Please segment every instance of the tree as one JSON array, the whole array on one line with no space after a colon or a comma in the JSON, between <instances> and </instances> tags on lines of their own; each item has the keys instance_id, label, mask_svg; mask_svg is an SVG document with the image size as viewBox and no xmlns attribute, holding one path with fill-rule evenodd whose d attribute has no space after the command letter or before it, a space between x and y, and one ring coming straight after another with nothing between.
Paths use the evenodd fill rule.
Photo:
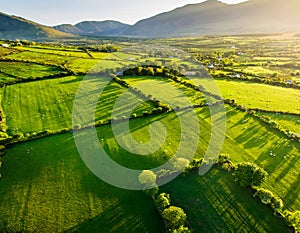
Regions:
<instances>
[{"instance_id":1,"label":"tree","mask_svg":"<svg viewBox=\"0 0 300 233\"><path fill-rule=\"evenodd\" d=\"M173 166L174 172L178 172L183 170L187 168L188 167L190 162L189 161L189 160L182 158L176 158L173 164Z\"/></svg>"},{"instance_id":2,"label":"tree","mask_svg":"<svg viewBox=\"0 0 300 233\"><path fill-rule=\"evenodd\" d=\"M282 210L284 206L282 199L278 197L274 196L271 200L271 205L274 211L277 212L278 212Z\"/></svg>"},{"instance_id":3,"label":"tree","mask_svg":"<svg viewBox=\"0 0 300 233\"><path fill-rule=\"evenodd\" d=\"M288 220L289 225L293 226L295 228L296 232L299 232L300 230L300 211L291 212L289 211L285 211L284 215L285 215L287 222Z\"/></svg>"},{"instance_id":4,"label":"tree","mask_svg":"<svg viewBox=\"0 0 300 233\"><path fill-rule=\"evenodd\" d=\"M170 206L170 195L165 193L161 193L161 194L157 196L154 202L156 206L159 211L159 212L163 212L166 208Z\"/></svg>"},{"instance_id":5,"label":"tree","mask_svg":"<svg viewBox=\"0 0 300 233\"><path fill-rule=\"evenodd\" d=\"M266 171L265 171L261 168L255 164L247 162L248 163L239 163L237 166L235 174L236 176L236 181L239 182L241 186L245 187L254 185L255 186L259 186L263 182L267 175L268 175Z\"/></svg>"},{"instance_id":6,"label":"tree","mask_svg":"<svg viewBox=\"0 0 300 233\"><path fill-rule=\"evenodd\" d=\"M155 173L149 170L144 170L139 176L139 182L143 185L143 189L145 193L149 196L155 196L158 192L159 191L156 183L156 179L157 177Z\"/></svg>"},{"instance_id":7,"label":"tree","mask_svg":"<svg viewBox=\"0 0 300 233\"><path fill-rule=\"evenodd\" d=\"M182 225L177 229L173 230L172 233L191 233L191 232L188 227L186 227Z\"/></svg>"},{"instance_id":8,"label":"tree","mask_svg":"<svg viewBox=\"0 0 300 233\"><path fill-rule=\"evenodd\" d=\"M261 188L259 188L256 193L255 196L257 196L261 199L262 203L266 204L266 205L271 203L271 201L274 196L274 195L271 191Z\"/></svg>"},{"instance_id":9,"label":"tree","mask_svg":"<svg viewBox=\"0 0 300 233\"><path fill-rule=\"evenodd\" d=\"M162 214L162 216L165 221L167 227L172 230L179 229L180 226L185 225L185 222L187 217L185 213L181 208L173 206L170 206L170 207L164 210Z\"/></svg>"}]
</instances>

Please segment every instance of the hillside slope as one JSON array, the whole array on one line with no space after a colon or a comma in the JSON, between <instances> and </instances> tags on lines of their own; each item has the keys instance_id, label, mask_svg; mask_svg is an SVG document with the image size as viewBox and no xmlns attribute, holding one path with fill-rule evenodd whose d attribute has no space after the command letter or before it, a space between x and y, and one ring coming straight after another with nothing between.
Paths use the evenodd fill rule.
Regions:
<instances>
[{"instance_id":1,"label":"hillside slope","mask_svg":"<svg viewBox=\"0 0 300 233\"><path fill-rule=\"evenodd\" d=\"M44 26L28 20L15 16L11 16L0 12L0 39L12 40L19 39L35 40L51 38L55 38L74 37L73 35L58 31L50 27Z\"/></svg>"},{"instance_id":2,"label":"hillside slope","mask_svg":"<svg viewBox=\"0 0 300 233\"><path fill-rule=\"evenodd\" d=\"M209 0L199 4L192 4L140 21L127 30L123 35L137 37L168 37L192 35L207 34L233 34L256 33L282 32L295 31L300 30L300 15L297 11L300 7L300 0L290 0L286 1L278 0L251 0L239 4L229 5L216 0Z\"/></svg>"},{"instance_id":3,"label":"hillside slope","mask_svg":"<svg viewBox=\"0 0 300 233\"><path fill-rule=\"evenodd\" d=\"M121 34L131 26L117 21L108 20L106 21L87 21L81 22L75 25L66 24L62 25L55 26L54 28L63 32L69 33L77 35L99 36L117 36Z\"/></svg>"}]
</instances>

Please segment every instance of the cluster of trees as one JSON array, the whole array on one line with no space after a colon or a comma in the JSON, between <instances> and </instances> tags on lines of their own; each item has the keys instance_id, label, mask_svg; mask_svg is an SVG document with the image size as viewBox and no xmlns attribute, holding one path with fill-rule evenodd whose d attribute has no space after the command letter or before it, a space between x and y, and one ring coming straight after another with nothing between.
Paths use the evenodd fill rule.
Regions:
<instances>
[{"instance_id":1,"label":"cluster of trees","mask_svg":"<svg viewBox=\"0 0 300 233\"><path fill-rule=\"evenodd\" d=\"M270 77L261 77L257 75L240 71L237 73L241 75L238 77L234 75L238 72L234 72L230 69L221 69L225 71L231 72L230 74L226 75L222 73L215 74L213 71L212 76L215 78L231 80L239 80L250 81L255 83L259 83L277 86L282 87L290 87L299 89L300 88L299 84L295 83L287 83L285 79Z\"/></svg>"},{"instance_id":2,"label":"cluster of trees","mask_svg":"<svg viewBox=\"0 0 300 233\"><path fill-rule=\"evenodd\" d=\"M100 46L94 47L84 47L80 49L86 50L87 49L91 51L98 52L111 53L116 52L120 50L120 47L116 45L109 44L105 44Z\"/></svg>"},{"instance_id":3,"label":"cluster of trees","mask_svg":"<svg viewBox=\"0 0 300 233\"><path fill-rule=\"evenodd\" d=\"M72 130L67 128L65 128L58 131L56 131L46 130L41 132L35 133L27 133L23 134L22 132L13 133L9 133L13 135L8 135L8 137L0 139L0 147L1 149L1 146L6 146L14 144L21 142L27 142L38 139L46 137L52 135L59 134L63 134L68 132L72 132ZM1 154L1 150L0 149L0 154Z\"/></svg>"},{"instance_id":4,"label":"cluster of trees","mask_svg":"<svg viewBox=\"0 0 300 233\"><path fill-rule=\"evenodd\" d=\"M283 209L284 205L282 199L275 195L269 190L263 188L259 188L255 187L256 193L253 195L256 196L261 200L263 204L268 205L270 205L273 209L275 213L279 213Z\"/></svg>"},{"instance_id":5,"label":"cluster of trees","mask_svg":"<svg viewBox=\"0 0 300 233\"><path fill-rule=\"evenodd\" d=\"M166 228L167 232L178 233L189 233L191 232L189 228L185 226L186 224L187 215L186 214L182 208L174 206L171 205L171 199L169 194L165 193L160 193L162 194L157 195L154 200L154 203L162 217L165 223Z\"/></svg>"},{"instance_id":6,"label":"cluster of trees","mask_svg":"<svg viewBox=\"0 0 300 233\"><path fill-rule=\"evenodd\" d=\"M148 170L144 170L139 177L139 181L143 187L145 194L152 197L154 201L154 203L158 210L164 221L167 232L178 233L189 233L191 232L188 227L185 226L187 217L185 213L181 207L171 206L171 199L169 194L163 193L158 195L159 189L156 183L157 181L157 175L152 171Z\"/></svg>"},{"instance_id":7,"label":"cluster of trees","mask_svg":"<svg viewBox=\"0 0 300 233\"><path fill-rule=\"evenodd\" d=\"M217 165L222 166L222 168L228 171L231 171L236 178L236 181L240 183L241 186L250 188L254 194L253 196L259 198L263 204L269 206L273 209L274 213L284 218L286 222L298 232L300 231L300 211L296 211L292 212L288 210L284 210L284 204L281 198L269 190L259 187L265 179L267 174L264 170L255 164L251 163L240 163L236 165L232 163L226 155L220 155L216 163ZM198 160L195 164L199 164Z\"/></svg>"},{"instance_id":8,"label":"cluster of trees","mask_svg":"<svg viewBox=\"0 0 300 233\"><path fill-rule=\"evenodd\" d=\"M238 163L236 166L235 171L236 181L243 187L260 186L263 182L267 176L268 174L266 171L255 164L248 162L244 163Z\"/></svg>"},{"instance_id":9,"label":"cluster of trees","mask_svg":"<svg viewBox=\"0 0 300 233\"><path fill-rule=\"evenodd\" d=\"M290 226L294 227L294 228L296 232L300 232L300 211L293 211L295 212L288 211L284 211L284 216Z\"/></svg>"},{"instance_id":10,"label":"cluster of trees","mask_svg":"<svg viewBox=\"0 0 300 233\"><path fill-rule=\"evenodd\" d=\"M180 76L182 76L182 74L178 71L170 69L165 67L152 65L150 66L144 65L146 66L139 66L134 68L128 69L123 72L123 75L128 76L160 76L165 77L169 75Z\"/></svg>"}]
</instances>

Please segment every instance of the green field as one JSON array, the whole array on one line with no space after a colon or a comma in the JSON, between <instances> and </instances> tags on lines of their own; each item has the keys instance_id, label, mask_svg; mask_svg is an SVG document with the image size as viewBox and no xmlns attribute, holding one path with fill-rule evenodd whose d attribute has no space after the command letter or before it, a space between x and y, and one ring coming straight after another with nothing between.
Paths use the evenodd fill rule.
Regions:
<instances>
[{"instance_id":1,"label":"green field","mask_svg":"<svg viewBox=\"0 0 300 233\"><path fill-rule=\"evenodd\" d=\"M36 78L53 75L58 74L63 71L62 70L54 66L44 66L32 63L12 62L7 62L1 61L0 64L0 72L10 76L25 79L32 78ZM1 79L4 81L6 80Z\"/></svg>"},{"instance_id":2,"label":"green field","mask_svg":"<svg viewBox=\"0 0 300 233\"><path fill-rule=\"evenodd\" d=\"M250 191L242 188L233 181L233 177L224 171L215 168L203 177L201 177L196 173L189 175L182 176L170 183L162 187L162 191L170 193L173 198L173 204L181 207L186 210L191 228L195 232L220 232L279 232L277 233L287 232L287 225L278 218L274 216L270 208L261 205L260 199L254 199Z\"/></svg>"},{"instance_id":3,"label":"green field","mask_svg":"<svg viewBox=\"0 0 300 233\"><path fill-rule=\"evenodd\" d=\"M141 95L125 87L98 72L118 73L122 70L143 65L157 65L176 68L182 74L190 70L201 73L202 77L190 76L191 82L215 94L219 91L224 99L230 99L249 109L262 109L256 113L277 122L279 126L294 133L300 133L299 117L290 113L300 114L300 91L298 87L300 56L295 51L300 48L299 41L292 37L245 36L208 36L188 38L153 39L147 48L147 40L98 38L49 43L36 43L30 46L25 44L14 48L0 48L0 80L3 84L0 90L2 143L6 143L6 154L0 158L0 178L0 232L118 232L122 233L165 232L164 223L151 199L141 191L130 191L116 188L100 180L89 170L80 157L75 139L81 138L87 152L97 148L98 141L113 161L127 168L139 170L156 168L169 160L180 149L181 141L185 142L182 158L203 158L207 151L212 134L213 97L207 98L198 90L188 87L188 77L172 80L164 77L144 76L125 76L120 78L143 93ZM193 232L290 232L284 220L274 215L272 208L261 203L259 199L254 197L250 189L239 186L232 174L215 167L204 176L200 176L195 172L186 173L160 188L160 192L167 192L172 196L172 204L183 208L187 215L188 225ZM220 153L227 155L233 163L251 162L268 171L268 176L261 186L271 191L284 201L284 210L295 211L300 210L300 144L260 119L226 104L226 127L225 140ZM197 119L191 118L189 108L162 113L164 104L170 104L174 109L207 103L209 107L200 107L193 110ZM107 53L89 51L103 43L115 45L121 48L119 52ZM73 76L34 80L63 72L73 73ZM21 134L33 141L10 143L6 134L16 141ZM48 130L54 133L41 139L34 139L34 135ZM167 133L162 128L153 130L152 124L157 122L162 122ZM227 80L232 73L246 74L233 80ZM225 75L224 79L208 79L209 75ZM92 141L92 133L95 129L98 135L97 142ZM294 80L293 86L285 88L286 80ZM180 122L180 117L188 117L184 127ZM253 77L258 77L269 82L261 83ZM111 168L107 166L102 169L110 174ZM148 98L159 100L156 106ZM185 50L182 54L171 46ZM100 127L94 127L94 123L102 123ZM156 43L163 46L154 49ZM130 130L131 138L124 130ZM214 69L207 67L212 62ZM247 76L253 79L241 80ZM113 130L119 130L116 136ZM164 51L164 44L169 48ZM17 79L18 83L10 82ZM155 108L155 113L149 114ZM192 150L195 145L196 153Z\"/></svg>"},{"instance_id":4,"label":"green field","mask_svg":"<svg viewBox=\"0 0 300 233\"><path fill-rule=\"evenodd\" d=\"M67 226L74 227L76 216L68 214L75 212L85 224L79 226L83 231L90 228L92 224L106 228L113 227L108 223L103 223L109 215L103 214L103 217L97 217L102 210L106 213L103 206L107 208L112 204L103 204L103 197L110 193L109 200L114 203L114 197L122 207L111 207L115 208L121 208L127 215L128 207L122 206L132 202L127 199L127 195L99 181L87 171L77 154L72 135L66 134L59 136L53 136L48 138L19 145L9 150L4 162L3 178L0 184L2 192L2 203L0 208L9 205L12 212L3 211L1 218L11 225L25 229L29 227L37 228L36 222L32 222L31 214L43 213L39 219L47 219L48 224L42 227L50 229L66 229ZM209 175L202 178L195 176L188 176L168 185L170 192L179 206L183 205L189 214L193 226L196 230L199 223L206 229L221 229L226 221L228 229L238 229L242 232L247 232L250 228L256 232L262 232L266 229L277 229L271 227L275 220L278 232L285 228L283 223L275 219L271 210L265 207L258 201L254 199L248 191L237 186L231 178L221 172L212 171ZM246 124L232 125L228 125L228 136L225 142L223 153L227 153L233 161L255 161L264 167L271 175L264 186L274 189L284 200L288 206L295 208L299 207L299 202L294 202L298 197L298 191L291 192L287 190L287 182L291 183L297 182L297 161L293 154L298 152L294 145L292 151L282 151L292 157L284 161L278 150L278 157L274 158L263 154L264 151L273 148L273 140L263 148L258 149L261 145L260 141L254 140L250 142L237 144L241 139L239 134L236 138L232 137L247 126L259 127L261 134L266 134L265 137L275 140L280 137L269 131L269 129L250 119ZM161 119L165 124L169 133L168 139L160 150L153 155L143 157L131 154L118 146L109 126L98 127L98 134L103 146L115 161L126 167L144 169L159 165L174 153L180 134L177 127L178 123L177 118L170 114L164 116L150 117L143 119L138 119L131 122L131 128L134 137L138 140L148 141L148 126L145 122L153 122ZM209 132L209 122L201 119L200 123L201 139L197 153L197 157L202 157L206 149ZM199 212L190 202L198 198L202 201L203 197L209 198L208 201L199 202L199 206L206 209ZM229 124L236 118L243 119L246 115L233 111L228 120ZM229 200L236 200L236 205L232 205L227 215L220 216L223 210L231 204ZM82 184L92 196L87 199L84 189L78 184L78 180L82 180ZM268 216L266 220L253 227L253 223L264 217ZM221 207L221 202L216 202L211 192L219 195L216 199L225 201ZM55 219L68 219L68 222L59 220L61 225L54 226ZM126 219L119 216L117 221L110 224L119 224ZM185 191L193 193L181 203L181 198L186 197ZM202 110L198 113L205 118L207 111ZM68 199L67 203L55 201L59 196L60 200ZM10 167L17 167L18 173L11 171ZM282 169L276 170L277 163L281 163ZM19 196L18 201L13 202L11 198ZM185 184L189 185L189 189L180 188ZM63 212L57 213L55 208L61 208ZM262 158L266 160L260 163L256 161ZM283 176L288 166L290 171ZM39 183L43 183L43 187L37 187ZM131 201L136 200L131 194ZM217 224L213 223L212 219L216 219ZM27 200L31 200L27 204L23 203ZM15 209L21 210L13 214ZM81 132L88 135L89 131ZM87 144L90 137L86 136ZM85 206L82 211L79 206ZM248 149L249 143L253 146ZM138 213L142 210L133 210ZM153 216L150 221L153 225ZM91 216L94 220L89 222ZM32 211L31 206L36 206ZM243 201L246 196L247 202ZM96 191L96 196L92 195ZM102 206L99 210L98 205ZM203 194L199 193L201 189ZM196 218L202 219L197 221ZM234 220L230 220L234 216ZM28 219L23 223L24 219Z\"/></svg>"},{"instance_id":5,"label":"green field","mask_svg":"<svg viewBox=\"0 0 300 233\"><path fill-rule=\"evenodd\" d=\"M88 58L89 58L89 55L85 52L81 50L77 50L73 49L74 50L64 49L54 49L42 47L20 47L22 48L18 48L22 51L30 51L40 53L48 54L52 54L70 57Z\"/></svg>"},{"instance_id":6,"label":"green field","mask_svg":"<svg viewBox=\"0 0 300 233\"><path fill-rule=\"evenodd\" d=\"M54 54L36 53L38 52L23 51L25 52L21 52L12 54L5 56L5 58L12 59L19 61L25 61L36 62L45 64L58 65L62 65L70 61L75 60L77 59L73 57L71 57L59 56Z\"/></svg>"},{"instance_id":7,"label":"green field","mask_svg":"<svg viewBox=\"0 0 300 233\"><path fill-rule=\"evenodd\" d=\"M66 128L72 128L72 114L75 95L83 77L72 76L70 77L26 83L22 83L6 87L3 92L3 98L2 103L8 126L12 134L19 132L28 133L36 133L46 130L57 131ZM96 112L96 121L101 120L107 120L111 118L112 108L119 95L127 90L115 83L111 83L106 88L99 99ZM91 99L96 98L95 94L100 86L107 84L108 79L103 77L99 78L95 77L84 82L88 89L86 95L90 95ZM146 110L152 109L152 104L145 103L135 110L139 114ZM137 98L134 94L129 95L127 105L129 106L132 99ZM122 108L115 110L118 117L122 116ZM82 126L92 125L95 122L86 122ZM85 117L83 111L78 117Z\"/></svg>"},{"instance_id":8,"label":"green field","mask_svg":"<svg viewBox=\"0 0 300 233\"><path fill-rule=\"evenodd\" d=\"M157 99L158 99L165 103L171 103L175 106L183 107L190 106L194 104L206 103L206 97L200 92L194 90L183 85L177 83L173 81L162 77L141 76L139 77L122 77L131 87L138 84L137 88L147 95L151 95ZM186 96L190 103L191 104L187 105Z\"/></svg>"},{"instance_id":9,"label":"green field","mask_svg":"<svg viewBox=\"0 0 300 233\"><path fill-rule=\"evenodd\" d=\"M292 132L296 133L300 133L300 116L284 114L278 114L272 113L262 112L257 114L265 116L267 117L273 121L277 122L281 127Z\"/></svg>"},{"instance_id":10,"label":"green field","mask_svg":"<svg viewBox=\"0 0 300 233\"><path fill-rule=\"evenodd\" d=\"M101 181L88 170L77 153L72 134L66 134L58 136L51 137L37 141L21 144L8 151L5 160L5 166L1 169L2 177L0 184L0 231L19 232L95 232L101 228L101 232L149 232L153 233L164 232L164 226L151 200L145 196L142 192L122 190L111 186Z\"/></svg>"},{"instance_id":11,"label":"green field","mask_svg":"<svg viewBox=\"0 0 300 233\"><path fill-rule=\"evenodd\" d=\"M224 99L234 99L237 103L246 107L247 108L256 108L266 110L282 111L286 112L295 113L300 113L300 90L290 88L276 87L263 84L258 84L249 82L235 81L219 80L215 80L215 82L218 86L222 94Z\"/></svg>"}]
</instances>

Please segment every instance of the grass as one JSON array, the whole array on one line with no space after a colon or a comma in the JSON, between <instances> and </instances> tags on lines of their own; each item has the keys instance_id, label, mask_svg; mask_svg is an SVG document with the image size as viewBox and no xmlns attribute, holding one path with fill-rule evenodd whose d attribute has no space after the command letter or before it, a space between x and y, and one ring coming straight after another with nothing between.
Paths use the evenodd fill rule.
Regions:
<instances>
[{"instance_id":1,"label":"grass","mask_svg":"<svg viewBox=\"0 0 300 233\"><path fill-rule=\"evenodd\" d=\"M234 177L218 168L215 168L204 176L200 176L196 173L182 175L177 179L166 185L161 188L161 191L171 194L172 200L172 204L182 207L187 214L191 229L195 232L271 232L276 232L280 233L288 231L288 228L282 219L275 217L270 207L264 206L258 198L254 198L249 190L241 187L233 181Z\"/></svg>"},{"instance_id":2,"label":"grass","mask_svg":"<svg viewBox=\"0 0 300 233\"><path fill-rule=\"evenodd\" d=\"M269 118L273 121L277 122L281 127L287 130L290 130L291 132L298 133L300 134L300 116L284 114L279 114L262 112L257 114L265 116Z\"/></svg>"},{"instance_id":3,"label":"grass","mask_svg":"<svg viewBox=\"0 0 300 233\"><path fill-rule=\"evenodd\" d=\"M1 61L0 64L0 71L4 73L11 76L26 79L31 77L35 78L47 76L57 74L59 74L62 70L56 67L52 66L44 66L36 64L31 63L13 62L7 62Z\"/></svg>"},{"instance_id":4,"label":"grass","mask_svg":"<svg viewBox=\"0 0 300 233\"><path fill-rule=\"evenodd\" d=\"M0 72L0 83L1 83L9 82L15 80L15 78L9 75L5 74L4 74Z\"/></svg>"},{"instance_id":5,"label":"grass","mask_svg":"<svg viewBox=\"0 0 300 233\"><path fill-rule=\"evenodd\" d=\"M254 83L239 81L215 80L215 82L218 86L222 94L224 99L234 99L237 103L242 105L248 108L257 108L265 110L282 111L293 113L300 113L300 90L290 88L286 88Z\"/></svg>"},{"instance_id":6,"label":"grass","mask_svg":"<svg viewBox=\"0 0 300 233\"><path fill-rule=\"evenodd\" d=\"M143 192L122 190L111 186L101 181L88 170L79 156L71 134L65 134L27 143L20 144L9 150L4 159L5 164L1 170L2 176L0 184L0 231L21 232L94 232L101 228L101 232L136 232L163 233L164 229L162 221L158 215L151 199L146 197Z\"/></svg>"},{"instance_id":7,"label":"grass","mask_svg":"<svg viewBox=\"0 0 300 233\"><path fill-rule=\"evenodd\" d=\"M29 51L23 51L25 52L21 52L13 54L12 54L5 56L5 58L12 59L20 61L25 61L36 62L46 64L56 65L57 66L65 64L73 60L74 60L78 59L73 57L60 56L53 54L48 54L35 52Z\"/></svg>"},{"instance_id":8,"label":"grass","mask_svg":"<svg viewBox=\"0 0 300 233\"><path fill-rule=\"evenodd\" d=\"M74 50L63 50L55 49L44 47L20 47L22 48L18 48L22 51L28 51L40 53L47 54L52 54L69 57L90 58L89 57L89 55L85 52L81 50L77 50L77 51L73 49Z\"/></svg>"},{"instance_id":9,"label":"grass","mask_svg":"<svg viewBox=\"0 0 300 233\"><path fill-rule=\"evenodd\" d=\"M29 133L40 132L46 130L51 130L55 131L72 127L72 114L75 95L83 77L71 76L71 77L18 84L6 87L3 92L3 99L2 103L5 116L6 116L9 129L13 135L15 132ZM127 91L116 83L112 83L107 86L98 102L96 113L96 120L110 120L113 107L119 95ZM88 86L86 97L97 101L98 95L98 88L107 83L108 79L103 77L94 77L83 82ZM139 115L144 111L152 108L152 104L144 103L135 110ZM133 99L138 98L133 94L129 94L127 103L123 107L129 106ZM115 111L118 117L122 116L124 110L120 107ZM82 109L81 116L74 116L84 118L86 109ZM94 122L85 122L81 126L91 125ZM86 105L88 103L82 103Z\"/></svg>"},{"instance_id":10,"label":"grass","mask_svg":"<svg viewBox=\"0 0 300 233\"><path fill-rule=\"evenodd\" d=\"M238 112L234 109L228 108L227 115L227 136L222 152L230 157L233 162L253 162L264 168L270 174L264 186L280 196L284 201L288 209L300 209L299 187L299 171L300 161L299 157L300 147L299 143L294 142L284 138L282 134L271 128L266 124L260 122L243 112Z\"/></svg>"},{"instance_id":11,"label":"grass","mask_svg":"<svg viewBox=\"0 0 300 233\"><path fill-rule=\"evenodd\" d=\"M47 213L57 213L53 210L58 204L52 206L53 199L66 200L64 190L73 190L68 186L73 182L65 179L75 179L77 192L73 192L65 207L61 206L62 212L60 217L56 217L59 226L69 225L68 221L61 224L62 219L71 219L68 214L69 208L77 208L78 204L72 202L77 197L81 198L80 204L90 209L89 204L84 204L86 199L78 192L78 181L81 177L77 174L69 174L66 172L81 172L81 167L76 162L67 160L70 156L73 160L77 152L71 135L67 134L46 138L41 140L20 144L9 150L4 162L3 178L0 184L2 192L4 192L1 206L10 205L11 207L6 209L10 212L6 215L0 211L5 216L0 218L9 223L16 222L15 226L24 221L26 211L22 211L12 214L16 209L27 208L28 204L22 204L27 197L30 202L30 206L40 206L40 199L45 200L48 209L44 210L37 221L42 221L53 216ZM299 201L297 188L292 191L290 186L297 187L299 161L297 157L298 151L297 144L284 141L280 136L267 127L252 119L248 119L244 124L243 120L248 117L244 114L229 109L228 120L228 130L223 152L229 155L234 162L243 161L250 161L255 162L266 169L270 175L269 180L263 185L282 197L288 208L299 208ZM130 168L141 169L147 169L165 162L176 151L180 137L180 129L178 120L173 113L155 116L133 120L130 124L133 136L137 141L145 142L149 139L148 127L151 122L161 120L165 125L168 132L167 139L160 150L151 155L143 156L129 153L118 145L109 125L97 128L98 136L104 148L117 163ZM226 191L222 198L228 200L235 196L237 204L230 208L239 209L239 213L230 212L236 218L228 224L228 229L237 227L237 219L250 209L245 220L241 223L246 232L255 221L256 225L252 228L260 232L271 227L269 223L274 218L271 212L262 206L257 208L254 200L245 202L244 191L240 198L241 189L234 186L232 191ZM209 114L207 109L199 109L198 113L200 117L200 130L201 134L196 157L202 157L207 148L210 133ZM201 188L195 190L189 184L192 180L183 185L190 194L185 194L187 204L184 208L193 219L194 205L189 202L194 195L201 197L200 193L205 191ZM202 212L201 219L191 223L196 224L202 223L208 227L212 227L213 222L210 218L204 217ZM18 178L30 175L27 173L34 173L31 180L30 193L27 182ZM214 221L218 221L218 224L223 224L230 215L229 214L220 219L219 215L214 215ZM94 218L99 225L107 226L102 220L111 215L103 213L102 218ZM16 173L18 184L14 184L9 177L14 177L11 168L18 168ZM256 223L257 218L252 216L263 216L268 219L268 223ZM32 188L42 183L42 189L48 189L40 193ZM89 131L82 131L83 136L87 140L86 144L89 145ZM87 213L75 209L73 211L78 218L83 219L80 215ZM33 217L27 219L20 228L32 223ZM271 157L268 153L271 148L279 156ZM180 192L181 188L174 188L173 195L176 199L176 192ZM281 141L276 148L274 144L277 139ZM215 191L211 193L222 195L222 191ZM32 185L32 179L37 179L36 185ZM216 202L213 207L217 208L221 202ZM222 174L223 182L229 182ZM91 183L90 187L98 187L95 183ZM17 203L13 202L10 198L17 198ZM119 216L118 220L123 221L124 217ZM84 227L90 227L88 220ZM282 155L288 155L288 159L284 159ZM63 166L71 166L67 171ZM3 184L15 187L10 189ZM226 207L219 206L219 208L229 208L227 203ZM193 130L194 125L190 124L190 129ZM206 180L213 180L209 175ZM48 191L52 186L55 191ZM211 206L215 199L211 198ZM52 219L48 226L52 227ZM185 152L189 154L189 147ZM44 166L46 170L39 170ZM17 167L22 165L22 170ZM207 208L212 212L212 207ZM11 216L8 221L6 216ZM60 177L54 177L59 173ZM83 181L84 184L91 181ZM291 145L289 149L286 144ZM33 197L27 195L38 195ZM252 135L257 135L258 139ZM57 159L62 163L57 163ZM245 194L250 200L250 196ZM28 160L26 164L24 159ZM99 186L98 190L102 190Z\"/></svg>"},{"instance_id":12,"label":"grass","mask_svg":"<svg viewBox=\"0 0 300 233\"><path fill-rule=\"evenodd\" d=\"M137 88L147 95L151 95L164 103L171 103L175 106L183 107L190 106L194 104L198 104L206 102L205 96L201 93L190 88L188 88L183 85L162 77L144 76L139 76L135 77L121 77L128 83L132 86L137 85L139 86Z\"/></svg>"}]
</instances>

